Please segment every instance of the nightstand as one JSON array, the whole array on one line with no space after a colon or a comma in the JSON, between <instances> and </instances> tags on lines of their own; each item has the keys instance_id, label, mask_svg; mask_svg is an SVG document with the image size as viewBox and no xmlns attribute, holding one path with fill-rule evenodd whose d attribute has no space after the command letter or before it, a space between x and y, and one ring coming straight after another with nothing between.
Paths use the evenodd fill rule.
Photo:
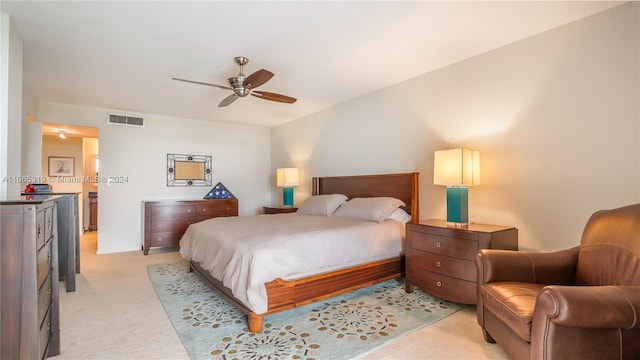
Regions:
<instances>
[{"instance_id":1,"label":"nightstand","mask_svg":"<svg viewBox=\"0 0 640 360\"><path fill-rule=\"evenodd\" d=\"M263 213L266 214L270 214L289 213L296 212L298 208L296 207L275 206L264 206L263 209Z\"/></svg>"},{"instance_id":2,"label":"nightstand","mask_svg":"<svg viewBox=\"0 0 640 360\"><path fill-rule=\"evenodd\" d=\"M481 224L473 224L455 227L448 225L445 220L422 220L418 223L408 223L406 229L406 271L405 286L407 292L412 292L414 286L432 295L448 301L469 304L476 304L476 297L477 272L475 265L475 254L482 249L493 249L518 250L518 231L515 227Z\"/></svg>"}]
</instances>

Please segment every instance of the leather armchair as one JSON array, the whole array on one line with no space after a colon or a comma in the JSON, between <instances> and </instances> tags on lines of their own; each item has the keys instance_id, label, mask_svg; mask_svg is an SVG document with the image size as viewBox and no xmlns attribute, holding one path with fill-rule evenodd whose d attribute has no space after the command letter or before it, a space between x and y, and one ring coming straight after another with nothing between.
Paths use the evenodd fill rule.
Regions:
<instances>
[{"instance_id":1,"label":"leather armchair","mask_svg":"<svg viewBox=\"0 0 640 360\"><path fill-rule=\"evenodd\" d=\"M479 252L476 257L478 279L477 318L487 342L498 342L513 359L640 359L640 203L616 209L598 211L591 216L584 229L580 245L566 250L551 252L518 252L486 249Z\"/></svg>"}]
</instances>

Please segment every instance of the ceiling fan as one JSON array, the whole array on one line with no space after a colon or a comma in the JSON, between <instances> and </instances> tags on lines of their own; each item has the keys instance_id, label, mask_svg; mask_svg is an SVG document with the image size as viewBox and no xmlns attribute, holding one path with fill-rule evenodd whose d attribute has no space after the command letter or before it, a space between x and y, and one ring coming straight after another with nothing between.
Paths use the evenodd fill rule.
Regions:
<instances>
[{"instance_id":1,"label":"ceiling fan","mask_svg":"<svg viewBox=\"0 0 640 360\"><path fill-rule=\"evenodd\" d=\"M243 68L250 60L246 57L235 57L234 59L240 67L240 71L238 75L227 79L229 85L227 86L176 78L171 78L174 80L215 87L227 90L232 90L233 93L221 101L217 107L226 107L235 101L240 97L244 97L250 94L251 95L262 99L267 100L285 103L294 103L298 99L276 93L253 90L262 85L271 79L275 75L266 69L261 69L247 76L243 75Z\"/></svg>"}]
</instances>

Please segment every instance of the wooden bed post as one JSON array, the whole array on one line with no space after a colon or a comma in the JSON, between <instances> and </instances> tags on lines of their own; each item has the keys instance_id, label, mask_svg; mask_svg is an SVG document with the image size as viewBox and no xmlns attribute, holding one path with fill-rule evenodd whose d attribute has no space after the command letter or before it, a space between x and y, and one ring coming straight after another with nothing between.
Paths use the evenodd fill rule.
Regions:
<instances>
[{"instance_id":1,"label":"wooden bed post","mask_svg":"<svg viewBox=\"0 0 640 360\"><path fill-rule=\"evenodd\" d=\"M252 312L250 312L247 314L249 330L254 333L261 332L261 330L263 323L263 315L256 314Z\"/></svg>"}]
</instances>

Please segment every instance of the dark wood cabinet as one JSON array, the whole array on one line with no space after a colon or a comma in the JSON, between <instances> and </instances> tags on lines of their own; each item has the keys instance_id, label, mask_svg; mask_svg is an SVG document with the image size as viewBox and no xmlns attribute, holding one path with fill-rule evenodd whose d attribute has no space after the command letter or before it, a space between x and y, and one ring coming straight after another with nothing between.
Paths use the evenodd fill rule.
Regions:
<instances>
[{"instance_id":1,"label":"dark wood cabinet","mask_svg":"<svg viewBox=\"0 0 640 360\"><path fill-rule=\"evenodd\" d=\"M472 224L460 227L448 227L445 220L423 220L418 223L408 223L406 235L406 279L405 284L407 292L412 292L415 286L432 295L450 301L468 304L476 304L476 296L477 272L475 265L475 255L481 249L491 248L495 249L518 250L518 231L515 227L480 224Z\"/></svg>"},{"instance_id":2,"label":"dark wood cabinet","mask_svg":"<svg viewBox=\"0 0 640 360\"><path fill-rule=\"evenodd\" d=\"M291 213L296 212L298 208L296 207L276 206L264 206L263 209L263 214L267 214Z\"/></svg>"},{"instance_id":3,"label":"dark wood cabinet","mask_svg":"<svg viewBox=\"0 0 640 360\"><path fill-rule=\"evenodd\" d=\"M205 200L178 200L144 201L143 206L144 229L143 230L143 249L144 255L148 255L150 248L178 247L180 239L190 224L216 217L233 216L238 216L238 203L237 199L209 199Z\"/></svg>"},{"instance_id":4,"label":"dark wood cabinet","mask_svg":"<svg viewBox=\"0 0 640 360\"><path fill-rule=\"evenodd\" d=\"M89 220L88 231L96 231L98 227L98 194L94 192L90 192L88 197L89 199Z\"/></svg>"},{"instance_id":5,"label":"dark wood cabinet","mask_svg":"<svg viewBox=\"0 0 640 360\"><path fill-rule=\"evenodd\" d=\"M34 200L26 196L19 199L0 201L0 277L0 359L39 359L60 354L58 258L58 244L57 209L55 197L45 197Z\"/></svg>"}]
</instances>

